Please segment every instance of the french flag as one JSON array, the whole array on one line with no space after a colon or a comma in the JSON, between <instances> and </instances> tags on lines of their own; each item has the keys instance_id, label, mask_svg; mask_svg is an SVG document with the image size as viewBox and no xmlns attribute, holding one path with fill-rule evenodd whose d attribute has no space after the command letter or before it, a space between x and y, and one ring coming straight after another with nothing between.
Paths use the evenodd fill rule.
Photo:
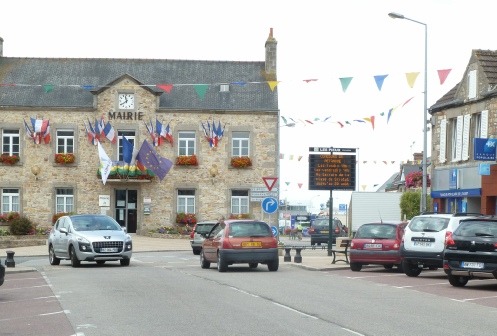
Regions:
<instances>
[{"instance_id":1,"label":"french flag","mask_svg":"<svg viewBox=\"0 0 497 336\"><path fill-rule=\"evenodd\" d=\"M169 122L165 130L166 136L165 134L166 141L167 139L170 143L172 147L173 145L173 135L170 129L170 127Z\"/></svg>"},{"instance_id":2,"label":"french flag","mask_svg":"<svg viewBox=\"0 0 497 336\"><path fill-rule=\"evenodd\" d=\"M100 138L102 139L106 136L104 131L105 127L105 123L104 118L102 115L99 125L100 133Z\"/></svg>"},{"instance_id":3,"label":"french flag","mask_svg":"<svg viewBox=\"0 0 497 336\"><path fill-rule=\"evenodd\" d=\"M156 119L156 131L158 135L157 143L159 147L160 146L164 143L163 142L166 137L166 133L161 122Z\"/></svg>"},{"instance_id":4,"label":"french flag","mask_svg":"<svg viewBox=\"0 0 497 336\"><path fill-rule=\"evenodd\" d=\"M95 136L100 142L100 137L101 133L100 124L98 120L96 118L95 120Z\"/></svg>"},{"instance_id":5,"label":"french flag","mask_svg":"<svg viewBox=\"0 0 497 336\"><path fill-rule=\"evenodd\" d=\"M210 145L212 146L210 147L217 147L218 141L218 136L215 124L213 121L212 126L211 141Z\"/></svg>"},{"instance_id":6,"label":"french flag","mask_svg":"<svg viewBox=\"0 0 497 336\"><path fill-rule=\"evenodd\" d=\"M94 129L93 128L92 124L88 118L88 122L90 130L92 137L91 142L93 145L97 145L99 141L96 137L96 134Z\"/></svg>"},{"instance_id":7,"label":"french flag","mask_svg":"<svg viewBox=\"0 0 497 336\"><path fill-rule=\"evenodd\" d=\"M116 133L113 127L108 121L103 130L106 138L110 140L113 143L115 143L117 139Z\"/></svg>"},{"instance_id":8,"label":"french flag","mask_svg":"<svg viewBox=\"0 0 497 336\"><path fill-rule=\"evenodd\" d=\"M45 144L49 144L51 139L50 134L50 129L49 120L47 123L47 127L43 135L43 139Z\"/></svg>"}]
</instances>

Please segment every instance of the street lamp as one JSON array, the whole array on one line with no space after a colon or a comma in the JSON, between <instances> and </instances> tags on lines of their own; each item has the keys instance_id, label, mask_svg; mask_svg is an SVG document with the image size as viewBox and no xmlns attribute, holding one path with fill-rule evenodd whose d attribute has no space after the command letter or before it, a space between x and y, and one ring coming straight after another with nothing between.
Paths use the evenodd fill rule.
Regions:
<instances>
[{"instance_id":1,"label":"street lamp","mask_svg":"<svg viewBox=\"0 0 497 336\"><path fill-rule=\"evenodd\" d=\"M423 123L423 146L422 177L422 187L421 204L420 208L422 212L426 211L427 184L427 121L428 123L427 116L427 24L408 18L401 14L392 12L387 15L394 19L403 19L417 23L423 25L425 28L425 52L424 59L425 63L424 68L424 100Z\"/></svg>"}]
</instances>

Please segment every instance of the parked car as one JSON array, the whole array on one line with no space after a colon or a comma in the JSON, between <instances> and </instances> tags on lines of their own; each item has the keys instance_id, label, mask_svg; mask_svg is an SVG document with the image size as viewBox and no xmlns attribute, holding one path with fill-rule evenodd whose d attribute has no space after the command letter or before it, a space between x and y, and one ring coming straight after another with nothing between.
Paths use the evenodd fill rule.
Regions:
<instances>
[{"instance_id":1,"label":"parked car","mask_svg":"<svg viewBox=\"0 0 497 336\"><path fill-rule=\"evenodd\" d=\"M81 261L94 262L98 264L103 264L107 261L120 261L121 266L129 266L132 253L132 240L130 235L112 218L105 215L85 214L75 215L63 216L58 219L53 228L48 239L49 261L51 265L59 265L62 259L70 259L72 268L80 266Z\"/></svg>"},{"instance_id":2,"label":"parked car","mask_svg":"<svg viewBox=\"0 0 497 336\"><path fill-rule=\"evenodd\" d=\"M200 263L202 268L210 268L210 263L216 263L219 272L226 272L229 265L238 264L248 264L250 268L256 268L259 263L267 265L269 271L277 271L279 266L278 247L277 241L272 232L270 227L267 223L256 220L226 220L223 222L215 224L211 230L205 237L200 255Z\"/></svg>"},{"instance_id":3,"label":"parked car","mask_svg":"<svg viewBox=\"0 0 497 336\"><path fill-rule=\"evenodd\" d=\"M5 267L2 263L1 265L1 259L0 261L0 286L3 285L5 277Z\"/></svg>"},{"instance_id":4,"label":"parked car","mask_svg":"<svg viewBox=\"0 0 497 336\"><path fill-rule=\"evenodd\" d=\"M320 245L323 243L328 244L329 238L329 223L330 219L326 216L327 217L319 217L315 219L310 228L307 232L308 232L311 238L311 245ZM343 229L342 222L336 218L332 218L332 244L336 244L336 237L346 237L347 235Z\"/></svg>"},{"instance_id":5,"label":"parked car","mask_svg":"<svg viewBox=\"0 0 497 336\"><path fill-rule=\"evenodd\" d=\"M383 265L385 269L391 269L395 266L402 271L402 260L400 254L400 248L401 242L407 222L399 221L387 221L385 222L379 222L367 223L360 226L350 244L350 269L353 271L360 271L363 265L375 264L379 265Z\"/></svg>"},{"instance_id":6,"label":"parked car","mask_svg":"<svg viewBox=\"0 0 497 336\"><path fill-rule=\"evenodd\" d=\"M194 227L191 234L190 233L190 238L192 238L190 241L192 249L194 255L199 255L201 250L203 241L204 241L204 236L203 238L202 234L207 234L217 222L218 221L201 221L203 222L198 222Z\"/></svg>"},{"instance_id":7,"label":"parked car","mask_svg":"<svg viewBox=\"0 0 497 336\"><path fill-rule=\"evenodd\" d=\"M462 220L459 226L454 232L447 235L445 242L444 258L443 265L444 271L448 276L448 280L451 285L457 287L462 287L466 285L470 279L495 279L497 276L497 218L477 218L473 219Z\"/></svg>"},{"instance_id":8,"label":"parked car","mask_svg":"<svg viewBox=\"0 0 497 336\"><path fill-rule=\"evenodd\" d=\"M462 213L448 214L435 214L424 214L413 217L405 229L403 241L401 247L402 266L405 274L412 277L418 276L421 272L423 268L436 269L443 266L443 256L445 239L446 235L453 232L458 226L461 220L475 218L483 215L477 214Z\"/></svg>"}]
</instances>

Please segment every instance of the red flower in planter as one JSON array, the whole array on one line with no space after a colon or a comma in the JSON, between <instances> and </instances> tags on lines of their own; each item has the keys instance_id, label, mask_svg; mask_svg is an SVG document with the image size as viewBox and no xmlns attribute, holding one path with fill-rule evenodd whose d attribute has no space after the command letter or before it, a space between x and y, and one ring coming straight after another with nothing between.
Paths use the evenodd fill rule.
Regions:
<instances>
[{"instance_id":1,"label":"red flower in planter","mask_svg":"<svg viewBox=\"0 0 497 336\"><path fill-rule=\"evenodd\" d=\"M198 166L198 161L196 155L182 155L178 156L176 161L176 165L191 165Z\"/></svg>"},{"instance_id":2,"label":"red flower in planter","mask_svg":"<svg viewBox=\"0 0 497 336\"><path fill-rule=\"evenodd\" d=\"M12 156L7 153L3 153L0 157L1 161L8 164L14 164L18 162L19 162L20 158L18 155L12 155Z\"/></svg>"},{"instance_id":3,"label":"red flower in planter","mask_svg":"<svg viewBox=\"0 0 497 336\"><path fill-rule=\"evenodd\" d=\"M75 162L75 155L71 153L67 154L55 154L55 162L59 164L70 164Z\"/></svg>"},{"instance_id":4,"label":"red flower in planter","mask_svg":"<svg viewBox=\"0 0 497 336\"><path fill-rule=\"evenodd\" d=\"M252 162L250 158L251 157L232 157L231 160L231 166L235 167L236 168L243 168L252 166Z\"/></svg>"}]
</instances>

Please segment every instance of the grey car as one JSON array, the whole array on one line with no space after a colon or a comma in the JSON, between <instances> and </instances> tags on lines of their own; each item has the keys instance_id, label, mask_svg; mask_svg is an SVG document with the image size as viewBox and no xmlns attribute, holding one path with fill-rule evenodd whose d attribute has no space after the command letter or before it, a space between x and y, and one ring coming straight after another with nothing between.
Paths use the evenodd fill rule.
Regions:
<instances>
[{"instance_id":1,"label":"grey car","mask_svg":"<svg viewBox=\"0 0 497 336\"><path fill-rule=\"evenodd\" d=\"M70 260L72 267L76 267L80 266L81 261L94 262L98 264L103 264L107 261L120 261L121 266L129 266L132 253L132 240L130 235L112 218L106 215L84 214L60 217L54 225L48 240L49 258L50 265L59 265L62 258Z\"/></svg>"},{"instance_id":2,"label":"grey car","mask_svg":"<svg viewBox=\"0 0 497 336\"><path fill-rule=\"evenodd\" d=\"M198 222L195 226L192 232L191 237L192 238L190 241L192 249L194 255L199 255L201 251L204 238L201 234L205 234L209 233L212 228L218 221L213 220L215 221L206 221Z\"/></svg>"}]
</instances>

